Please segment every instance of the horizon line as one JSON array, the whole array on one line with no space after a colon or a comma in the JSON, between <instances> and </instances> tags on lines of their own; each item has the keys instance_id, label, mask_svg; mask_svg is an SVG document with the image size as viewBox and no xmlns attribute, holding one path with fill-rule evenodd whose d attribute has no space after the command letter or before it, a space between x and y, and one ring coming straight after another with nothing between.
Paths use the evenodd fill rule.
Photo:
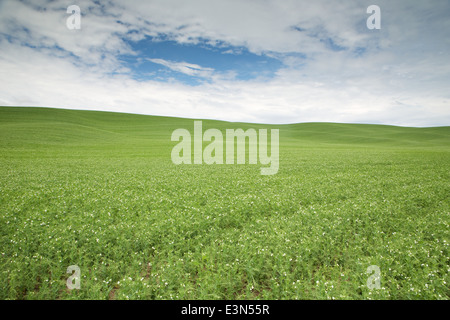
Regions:
<instances>
[{"instance_id":1,"label":"horizon line","mask_svg":"<svg viewBox=\"0 0 450 320\"><path fill-rule=\"evenodd\" d=\"M178 116L160 115L141 113L137 113L121 111L100 110L96 109L80 109L60 107L38 106L29 106L7 105L1 105L0 108L36 108L58 110L83 111L92 112L99 112L120 114L129 115L149 116L154 117L160 117L181 119L194 120L217 121L221 122L234 123L250 124L259 125L266 125L275 126L280 125L284 126L288 125L305 124L334 124L357 125L363 125L384 126L406 128L415 128L419 129L434 128L450 128L450 124L443 126L440 125L436 126L413 126L399 125L380 123L346 122L314 121L303 122L281 123L263 123L259 122L237 121L231 121L220 119L210 118L182 117Z\"/></svg>"}]
</instances>

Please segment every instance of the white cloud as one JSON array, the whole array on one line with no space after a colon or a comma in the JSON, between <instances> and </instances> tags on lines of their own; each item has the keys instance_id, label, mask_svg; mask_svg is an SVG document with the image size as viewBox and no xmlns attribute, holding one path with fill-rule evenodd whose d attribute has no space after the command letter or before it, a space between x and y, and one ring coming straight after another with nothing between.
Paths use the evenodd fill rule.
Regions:
<instances>
[{"instance_id":1,"label":"white cloud","mask_svg":"<svg viewBox=\"0 0 450 320\"><path fill-rule=\"evenodd\" d=\"M108 1L101 6L86 0L77 2L82 12L82 30L67 30L65 21L69 15L65 11L72 1L34 1L29 4L5 0L0 3L0 105L35 105L55 107L104 110L239 121L284 123L314 121L358 122L421 126L450 124L450 92L450 41L447 34L450 27L450 21L447 17L450 7L447 1L378 1L382 14L382 30L370 31L365 28L366 10L371 1L248 1L174 1ZM217 75L214 69L191 63L154 59L149 60L188 75L209 78L211 82L192 87L175 82L136 81L118 58L120 54L135 54L124 39L135 41L162 34L181 43L195 43L200 40L245 47L253 53L266 53L282 60L286 67L279 70L272 80L236 81L231 73L228 78ZM334 52L328 41L346 49ZM365 51L362 55L357 53L362 47Z\"/></svg>"},{"instance_id":2,"label":"white cloud","mask_svg":"<svg viewBox=\"0 0 450 320\"><path fill-rule=\"evenodd\" d=\"M162 59L147 59L148 61L165 66L174 71L182 73L188 75L192 76L196 76L206 78L210 78L215 70L211 68L205 68L198 65L185 62L177 62L169 61Z\"/></svg>"}]
</instances>

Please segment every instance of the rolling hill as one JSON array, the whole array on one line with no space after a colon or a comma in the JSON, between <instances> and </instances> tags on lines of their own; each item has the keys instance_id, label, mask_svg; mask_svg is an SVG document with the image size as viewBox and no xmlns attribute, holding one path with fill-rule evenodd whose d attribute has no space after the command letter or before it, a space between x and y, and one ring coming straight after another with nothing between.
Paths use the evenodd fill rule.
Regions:
<instances>
[{"instance_id":1,"label":"rolling hill","mask_svg":"<svg viewBox=\"0 0 450 320\"><path fill-rule=\"evenodd\" d=\"M28 107L0 107L0 133L2 147L24 145L31 147L44 145L51 146L120 144L119 145L139 144L146 145L156 144L162 146L170 144L170 135L176 128L185 128L192 130L192 119L105 112ZM242 123L232 123L224 121L208 120L203 120L204 128L217 128L221 130L237 128L280 128L280 144L287 146L315 146L326 145L364 147L437 148L450 148L450 127L415 128L380 125L328 123L309 123L278 125L273 125Z\"/></svg>"}]
</instances>

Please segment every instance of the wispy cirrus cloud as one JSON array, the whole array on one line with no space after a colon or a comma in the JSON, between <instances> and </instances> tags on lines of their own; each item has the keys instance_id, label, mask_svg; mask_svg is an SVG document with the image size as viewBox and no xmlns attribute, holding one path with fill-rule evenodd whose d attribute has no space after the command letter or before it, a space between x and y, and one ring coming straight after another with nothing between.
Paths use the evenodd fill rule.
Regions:
<instances>
[{"instance_id":1,"label":"wispy cirrus cloud","mask_svg":"<svg viewBox=\"0 0 450 320\"><path fill-rule=\"evenodd\" d=\"M211 78L215 69L202 67L196 64L189 63L185 62L179 62L169 61L161 59L150 59L146 59L151 62L162 65L174 71L182 73L191 76L206 78Z\"/></svg>"}]
</instances>

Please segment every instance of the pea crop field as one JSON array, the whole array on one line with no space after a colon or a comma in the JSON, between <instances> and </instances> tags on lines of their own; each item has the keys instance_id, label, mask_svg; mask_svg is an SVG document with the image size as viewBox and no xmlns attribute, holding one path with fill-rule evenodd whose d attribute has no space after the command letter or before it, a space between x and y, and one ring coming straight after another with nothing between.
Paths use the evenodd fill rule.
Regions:
<instances>
[{"instance_id":1,"label":"pea crop field","mask_svg":"<svg viewBox=\"0 0 450 320\"><path fill-rule=\"evenodd\" d=\"M261 164L209 164L175 165L170 158L176 142L171 141L171 134L177 127L192 130L194 119L189 119L105 112L23 107L0 107L0 299L336 299L450 299L449 225L450 219L450 127L418 128L359 124L311 123L272 125L203 120L203 127L223 130L236 128L279 129L279 171L273 175L260 175ZM75 265L80 269L79 289L67 289L68 267ZM371 289L369 266L379 268L379 286Z\"/></svg>"}]
</instances>

